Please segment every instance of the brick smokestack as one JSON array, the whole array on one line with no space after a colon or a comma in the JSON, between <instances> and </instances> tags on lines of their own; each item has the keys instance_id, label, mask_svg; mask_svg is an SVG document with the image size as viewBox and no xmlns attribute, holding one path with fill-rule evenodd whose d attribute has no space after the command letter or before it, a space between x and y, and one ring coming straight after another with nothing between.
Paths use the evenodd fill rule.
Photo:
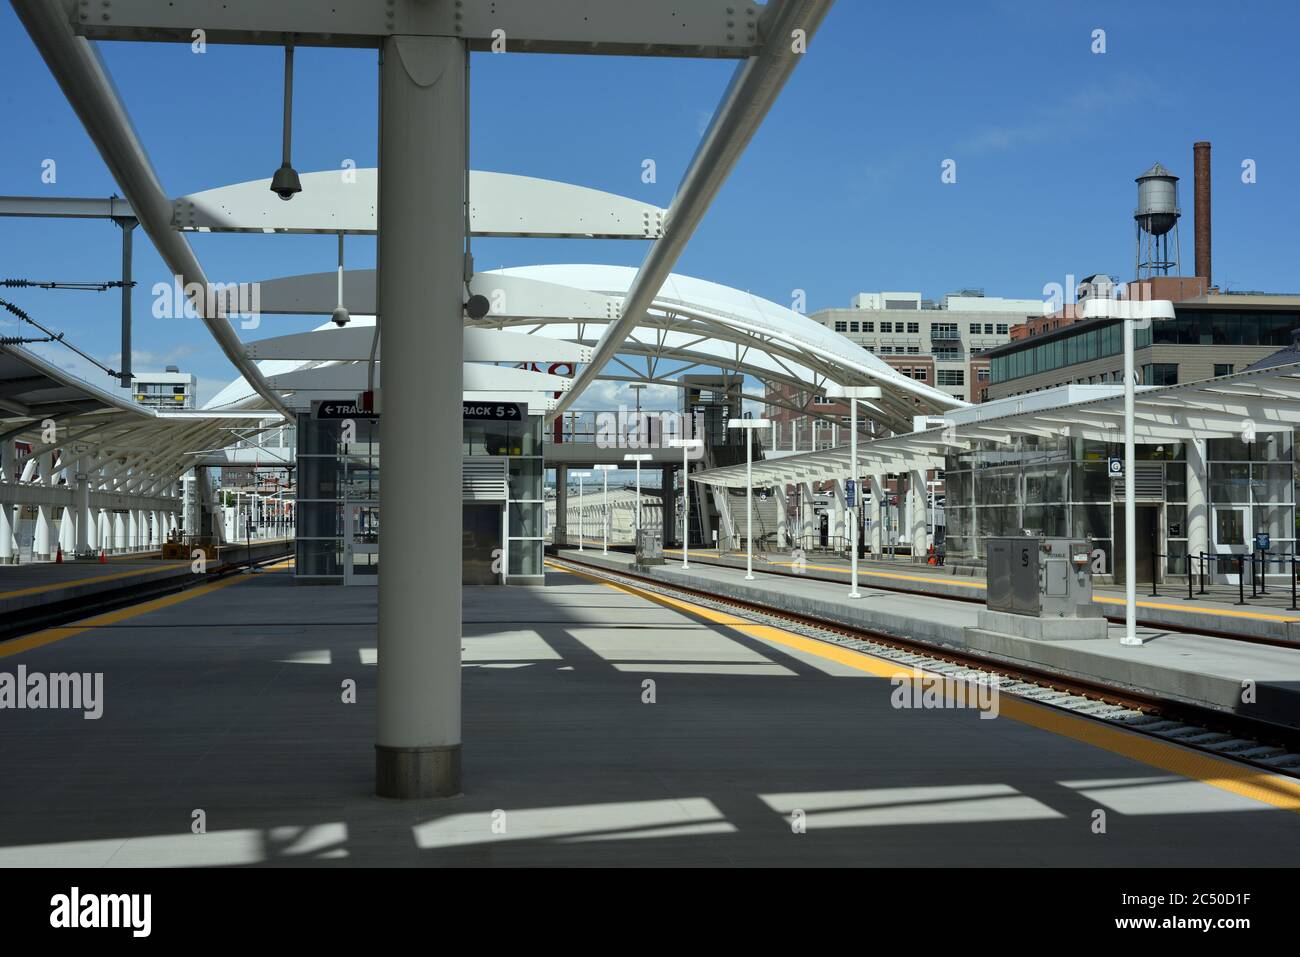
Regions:
<instances>
[{"instance_id":1,"label":"brick smokestack","mask_svg":"<svg viewBox=\"0 0 1300 957\"><path fill-rule=\"evenodd\" d=\"M1195 275L1206 280L1207 288L1212 285L1211 270L1211 155L1211 142L1199 141L1194 144L1194 191Z\"/></svg>"}]
</instances>

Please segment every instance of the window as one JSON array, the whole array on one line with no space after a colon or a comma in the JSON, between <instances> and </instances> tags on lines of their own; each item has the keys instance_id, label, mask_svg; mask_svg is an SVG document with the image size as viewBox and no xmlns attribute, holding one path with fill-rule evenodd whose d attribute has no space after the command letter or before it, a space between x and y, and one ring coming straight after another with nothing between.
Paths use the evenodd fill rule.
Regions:
<instances>
[{"instance_id":1,"label":"window","mask_svg":"<svg viewBox=\"0 0 1300 957\"><path fill-rule=\"evenodd\" d=\"M848 332L848 323L845 321L836 321L834 324L834 331L841 333Z\"/></svg>"},{"instance_id":2,"label":"window","mask_svg":"<svg viewBox=\"0 0 1300 957\"><path fill-rule=\"evenodd\" d=\"M957 323L940 323L936 322L931 325L931 338L934 340L960 340L960 335Z\"/></svg>"},{"instance_id":3,"label":"window","mask_svg":"<svg viewBox=\"0 0 1300 957\"><path fill-rule=\"evenodd\" d=\"M880 349L881 354L890 355L888 354L893 354L894 350L892 346L881 346Z\"/></svg>"},{"instance_id":4,"label":"window","mask_svg":"<svg viewBox=\"0 0 1300 957\"><path fill-rule=\"evenodd\" d=\"M1233 374L1234 364L1215 363L1213 368L1214 368L1213 377L1219 377Z\"/></svg>"},{"instance_id":5,"label":"window","mask_svg":"<svg viewBox=\"0 0 1300 957\"><path fill-rule=\"evenodd\" d=\"M919 322L909 322L906 325L907 327L906 332L914 334L919 333Z\"/></svg>"},{"instance_id":6,"label":"window","mask_svg":"<svg viewBox=\"0 0 1300 957\"><path fill-rule=\"evenodd\" d=\"M919 354L920 350L919 346L908 346L906 350L907 354Z\"/></svg>"},{"instance_id":7,"label":"window","mask_svg":"<svg viewBox=\"0 0 1300 957\"><path fill-rule=\"evenodd\" d=\"M977 379L981 382L987 382L990 378L990 370L986 367L977 369Z\"/></svg>"},{"instance_id":8,"label":"window","mask_svg":"<svg viewBox=\"0 0 1300 957\"><path fill-rule=\"evenodd\" d=\"M964 370L940 369L936 371L936 381L939 386L963 386L965 381L965 375Z\"/></svg>"},{"instance_id":9,"label":"window","mask_svg":"<svg viewBox=\"0 0 1300 957\"><path fill-rule=\"evenodd\" d=\"M823 395L815 395L813 398L813 405L828 405L832 404L832 400L828 397Z\"/></svg>"},{"instance_id":10,"label":"window","mask_svg":"<svg viewBox=\"0 0 1300 957\"><path fill-rule=\"evenodd\" d=\"M928 370L924 367L918 367L913 370L913 378L920 381L926 381L928 378Z\"/></svg>"},{"instance_id":11,"label":"window","mask_svg":"<svg viewBox=\"0 0 1300 957\"><path fill-rule=\"evenodd\" d=\"M893 329L893 325L892 322L881 322L881 333L892 333Z\"/></svg>"},{"instance_id":12,"label":"window","mask_svg":"<svg viewBox=\"0 0 1300 957\"><path fill-rule=\"evenodd\" d=\"M1008 325L1006 324L1000 323L996 325L996 334L1000 335L1004 335L1008 334Z\"/></svg>"},{"instance_id":13,"label":"window","mask_svg":"<svg viewBox=\"0 0 1300 957\"><path fill-rule=\"evenodd\" d=\"M860 323L855 321L850 323L850 331L855 333L860 331Z\"/></svg>"},{"instance_id":14,"label":"window","mask_svg":"<svg viewBox=\"0 0 1300 957\"><path fill-rule=\"evenodd\" d=\"M1178 378L1177 374L1178 368L1177 364L1167 363L1144 364L1141 370L1141 382L1146 385L1163 386L1177 384Z\"/></svg>"},{"instance_id":15,"label":"window","mask_svg":"<svg viewBox=\"0 0 1300 957\"><path fill-rule=\"evenodd\" d=\"M862 331L868 333L874 332L874 322L870 321L865 321L861 323L862 327Z\"/></svg>"},{"instance_id":16,"label":"window","mask_svg":"<svg viewBox=\"0 0 1300 957\"><path fill-rule=\"evenodd\" d=\"M984 334L989 335L994 335L994 324L988 323L984 325Z\"/></svg>"}]
</instances>

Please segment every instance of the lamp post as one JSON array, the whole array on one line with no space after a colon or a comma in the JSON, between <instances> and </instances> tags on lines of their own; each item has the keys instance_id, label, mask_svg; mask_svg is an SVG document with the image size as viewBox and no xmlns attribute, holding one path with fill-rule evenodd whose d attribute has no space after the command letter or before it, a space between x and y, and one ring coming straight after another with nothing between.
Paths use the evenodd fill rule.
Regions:
<instances>
[{"instance_id":1,"label":"lamp post","mask_svg":"<svg viewBox=\"0 0 1300 957\"><path fill-rule=\"evenodd\" d=\"M578 478L579 482L578 510L579 514L579 550L581 553L584 549L585 526L584 524L583 501L583 492L584 488L583 481L586 477L592 477L590 472L580 471L572 474Z\"/></svg>"},{"instance_id":2,"label":"lamp post","mask_svg":"<svg viewBox=\"0 0 1300 957\"><path fill-rule=\"evenodd\" d=\"M851 554L851 585L848 597L854 599L861 597L858 587L858 524L857 517L862 495L858 469L857 446L857 404L859 400L882 398L881 387L865 386L839 386L828 389L828 397L844 397L849 400L850 410L850 469L853 486L853 500L849 504L849 514L851 530L850 550Z\"/></svg>"},{"instance_id":3,"label":"lamp post","mask_svg":"<svg viewBox=\"0 0 1300 957\"><path fill-rule=\"evenodd\" d=\"M635 447L643 447L644 438L642 432L641 405L641 393L646 387L646 383L636 382L629 385L635 395L635 416L637 443Z\"/></svg>"},{"instance_id":4,"label":"lamp post","mask_svg":"<svg viewBox=\"0 0 1300 957\"><path fill-rule=\"evenodd\" d=\"M703 441L697 437L690 439L671 439L668 443L670 447L683 449L683 455L683 559L682 566L683 570L688 569L689 537L689 471L688 458L690 450L703 448Z\"/></svg>"},{"instance_id":5,"label":"lamp post","mask_svg":"<svg viewBox=\"0 0 1300 957\"><path fill-rule=\"evenodd\" d=\"M1173 303L1166 300L1123 300L1107 299L1088 299L1084 304L1084 319L1105 318L1120 318L1123 326L1124 370L1124 409L1125 455L1124 478L1125 500L1125 633L1119 642L1123 645L1140 646L1144 643L1136 634L1136 562L1134 482L1135 462L1135 407L1134 322L1140 322L1145 327L1155 320L1176 318ZM1158 555L1152 555L1152 562L1158 561Z\"/></svg>"},{"instance_id":6,"label":"lamp post","mask_svg":"<svg viewBox=\"0 0 1300 957\"><path fill-rule=\"evenodd\" d=\"M623 456L624 460L635 462L636 477L635 481L636 495L634 541L634 548L641 529L641 486L640 482L641 468L641 462L650 460L652 456L647 453L628 453Z\"/></svg>"},{"instance_id":7,"label":"lamp post","mask_svg":"<svg viewBox=\"0 0 1300 957\"><path fill-rule=\"evenodd\" d=\"M603 518L602 522L603 532L603 545L602 554L608 554L608 544L610 520L608 497L608 472L615 470L616 466L612 464L598 464L593 467L602 473L603 479Z\"/></svg>"},{"instance_id":8,"label":"lamp post","mask_svg":"<svg viewBox=\"0 0 1300 957\"><path fill-rule=\"evenodd\" d=\"M753 510L752 455L753 433L755 429L765 429L770 427L770 421L765 419L737 418L728 420L728 428L742 428L746 434L746 492L747 514L747 571L746 580L754 581L753 566L752 515Z\"/></svg>"}]
</instances>

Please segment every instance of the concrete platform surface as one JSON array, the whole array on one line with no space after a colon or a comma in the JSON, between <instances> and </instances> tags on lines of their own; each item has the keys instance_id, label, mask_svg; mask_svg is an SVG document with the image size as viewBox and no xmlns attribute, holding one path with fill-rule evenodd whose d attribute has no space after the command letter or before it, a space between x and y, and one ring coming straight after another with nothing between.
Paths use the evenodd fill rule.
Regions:
<instances>
[{"instance_id":1,"label":"concrete platform surface","mask_svg":"<svg viewBox=\"0 0 1300 957\"><path fill-rule=\"evenodd\" d=\"M573 575L549 573L546 588L464 589L464 795L443 801L397 802L372 797L376 659L376 590L364 588L293 588L286 573L229 578L114 617L101 627L45 633L0 645L0 672L102 672L102 717L90 721L74 710L0 710L0 866L85 865L551 865L1208 866L1293 865L1300 820L1295 813L1004 716L987 721L971 710L894 708L890 681L823 655L675 609ZM355 682L356 703L344 702L348 683Z\"/></svg>"},{"instance_id":2,"label":"concrete platform surface","mask_svg":"<svg viewBox=\"0 0 1300 957\"><path fill-rule=\"evenodd\" d=\"M846 585L802 577L755 573L755 581L746 581L744 569L692 561L688 572L673 562L640 570L641 574L714 594L769 603L788 611L906 638L988 653L1010 663L1043 667L1073 677L1110 684L1121 689L1149 691L1192 704L1243 713L1292 727L1300 727L1300 649L1142 627L1137 630L1146 643L1139 648L1120 645L1122 626L1111 625L1108 639L1059 640L1045 641L987 635L976 630L982 605L872 588L868 579L860 584L861 599L849 600ZM567 550L563 556L614 570L631 570L633 555L592 549L579 553ZM1251 682L1255 700L1243 705L1244 682Z\"/></svg>"},{"instance_id":3,"label":"concrete platform surface","mask_svg":"<svg viewBox=\"0 0 1300 957\"><path fill-rule=\"evenodd\" d=\"M1168 626L1212 632L1246 635L1293 642L1300 648L1300 611L1290 611L1290 583L1271 582L1268 592L1252 598L1249 584L1244 590L1246 605L1237 604L1238 590L1235 586L1213 585L1204 596L1193 591L1193 600L1187 599L1186 578L1176 579L1160 586L1158 595L1150 595L1151 583L1138 582L1138 620L1153 626ZM894 560L868 558L859 562L859 581L880 588L923 593L965 600L983 601L987 590L983 573L967 566L929 566L904 556ZM849 583L850 563L836 555L808 552L797 562L787 553L772 552L754 558L754 573L797 576L803 579ZM691 549L690 563L745 569L746 555L709 549ZM1122 588L1107 584L1094 587L1094 600L1108 616L1123 616L1124 594ZM669 564L682 561L681 549L665 549ZM587 543L587 551L599 550L601 542Z\"/></svg>"}]
</instances>

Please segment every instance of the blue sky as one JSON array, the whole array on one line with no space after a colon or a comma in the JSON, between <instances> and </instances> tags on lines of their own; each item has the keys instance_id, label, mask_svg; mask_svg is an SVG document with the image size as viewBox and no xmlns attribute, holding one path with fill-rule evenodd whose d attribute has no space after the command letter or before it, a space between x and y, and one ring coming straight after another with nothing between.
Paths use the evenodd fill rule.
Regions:
<instances>
[{"instance_id":1,"label":"blue sky","mask_svg":"<svg viewBox=\"0 0 1300 957\"><path fill-rule=\"evenodd\" d=\"M840 0L677 266L677 271L734 286L788 304L794 289L806 289L809 310L845 305L857 290L918 289L932 297L973 285L992 295L1038 297L1044 285L1099 271L1127 278L1132 273L1134 177L1158 160L1182 177L1184 272L1192 272L1191 146L1199 138L1214 142L1214 278L1228 288L1299 292L1300 134L1296 122L1300 64L1294 54L1300 7L1294 0L1137 6L1129 3L970 2L887 4ZM562 179L666 205L734 66L730 62L482 54L474 56L472 163L477 168ZM201 56L178 44L104 44L104 55L167 190L174 195L270 175L279 163L282 52L277 48L211 47ZM116 186L8 5L0 8L0 100L7 134L0 155L0 193L104 196ZM302 171L375 165L376 52L301 49L297 61L293 162ZM110 224L2 219L0 223L0 278L107 280L119 274L118 232ZM199 323L152 318L149 287L169 274L148 242L136 243L136 367L157 370L170 361L199 374L205 399L234 373ZM246 281L333 268L331 237L197 236L194 245L213 281ZM116 364L119 334L117 293L17 291L3 294L104 361ZM640 242L476 240L478 268L543 262L640 263L645 248ZM317 321L269 317L247 338L296 331ZM373 240L349 240L349 265L373 265ZM49 354L102 385L109 381L61 349ZM1241 161L1255 160L1258 182L1241 183ZM42 160L58 162L55 184L41 183ZM645 158L657 162L658 183L640 181ZM946 158L957 161L955 185L939 180ZM1091 53L1093 30L1105 29L1106 53Z\"/></svg>"}]
</instances>

